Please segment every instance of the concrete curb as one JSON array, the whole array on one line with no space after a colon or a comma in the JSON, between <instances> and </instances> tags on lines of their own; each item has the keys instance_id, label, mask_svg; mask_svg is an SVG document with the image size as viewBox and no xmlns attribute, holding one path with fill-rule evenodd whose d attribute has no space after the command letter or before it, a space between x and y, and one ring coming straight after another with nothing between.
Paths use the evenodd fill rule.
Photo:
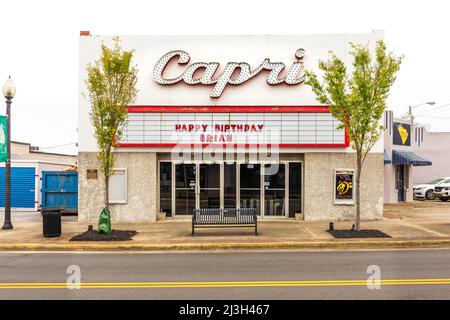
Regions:
<instances>
[{"instance_id":1,"label":"concrete curb","mask_svg":"<svg viewBox=\"0 0 450 320\"><path fill-rule=\"evenodd\" d=\"M437 248L450 247L450 238L443 240L416 240L366 241L358 241L334 242L330 241L316 242L269 242L247 243L191 243L169 244L126 243L42 243L30 243L0 244L0 251L197 251L220 250L269 250L286 249L301 250L324 249L335 249L339 250L354 249L423 248Z\"/></svg>"}]
</instances>

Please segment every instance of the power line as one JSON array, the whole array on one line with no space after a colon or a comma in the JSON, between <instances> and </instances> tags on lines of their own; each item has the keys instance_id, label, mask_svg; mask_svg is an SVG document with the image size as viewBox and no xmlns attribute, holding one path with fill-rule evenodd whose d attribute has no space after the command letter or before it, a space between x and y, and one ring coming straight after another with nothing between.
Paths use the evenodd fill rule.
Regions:
<instances>
[{"instance_id":1,"label":"power line","mask_svg":"<svg viewBox=\"0 0 450 320\"><path fill-rule=\"evenodd\" d=\"M433 124L437 122L439 122L443 120L447 120L444 118L445 119L442 118L440 119L438 119L430 121L426 124L430 125Z\"/></svg>"},{"instance_id":2,"label":"power line","mask_svg":"<svg viewBox=\"0 0 450 320\"><path fill-rule=\"evenodd\" d=\"M445 108L450 108L450 103L446 103L448 104L445 104L441 106L435 108L429 109L422 111L422 115L423 113L424 112L428 113ZM421 113L414 115L417 116L421 114Z\"/></svg>"},{"instance_id":3,"label":"power line","mask_svg":"<svg viewBox=\"0 0 450 320\"><path fill-rule=\"evenodd\" d=\"M427 118L442 119L450 119L450 117L445 117L433 116L417 115L414 117L423 117Z\"/></svg>"},{"instance_id":4,"label":"power line","mask_svg":"<svg viewBox=\"0 0 450 320\"><path fill-rule=\"evenodd\" d=\"M450 116L450 109L448 110L444 110L440 113L436 113L426 114L416 115L416 117L425 117L430 116L443 117Z\"/></svg>"},{"instance_id":5,"label":"power line","mask_svg":"<svg viewBox=\"0 0 450 320\"><path fill-rule=\"evenodd\" d=\"M76 142L71 142L73 143L69 143L60 145L45 147L39 148L41 150L56 148L60 147L67 146L75 144L77 146L78 143Z\"/></svg>"}]
</instances>

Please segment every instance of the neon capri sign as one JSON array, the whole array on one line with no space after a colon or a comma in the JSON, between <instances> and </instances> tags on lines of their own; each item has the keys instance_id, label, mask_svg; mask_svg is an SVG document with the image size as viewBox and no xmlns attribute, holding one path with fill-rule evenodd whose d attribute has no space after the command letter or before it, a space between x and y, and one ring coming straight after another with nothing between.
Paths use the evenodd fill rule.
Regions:
<instances>
[{"instance_id":1,"label":"neon capri sign","mask_svg":"<svg viewBox=\"0 0 450 320\"><path fill-rule=\"evenodd\" d=\"M153 72L153 78L156 83L163 85L172 85L182 81L190 85L214 85L213 89L210 95L211 98L219 98L228 84L235 85L239 85L251 79L256 76L264 70L268 71L266 80L269 85L277 85L283 83L290 85L295 85L305 82L305 77L301 72L303 69L303 58L305 54L305 49L298 49L295 53L297 61L293 63L286 76L280 78L280 73L286 68L285 64L280 62L272 62L267 58L256 68L252 70L248 63L242 62L228 62L222 72L215 77L215 75L220 65L218 62L199 62L188 65L182 74L174 78L165 78L163 74L168 65L178 58L177 64L188 64L190 60L190 56L187 52L180 50L171 51L162 56L155 65ZM237 69L239 71L236 76Z\"/></svg>"}]
</instances>

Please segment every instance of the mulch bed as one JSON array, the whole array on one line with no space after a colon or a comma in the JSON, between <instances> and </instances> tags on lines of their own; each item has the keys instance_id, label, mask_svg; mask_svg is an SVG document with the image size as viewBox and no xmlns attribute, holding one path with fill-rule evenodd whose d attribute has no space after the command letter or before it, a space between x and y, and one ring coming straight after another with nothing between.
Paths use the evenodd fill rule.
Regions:
<instances>
[{"instance_id":1,"label":"mulch bed","mask_svg":"<svg viewBox=\"0 0 450 320\"><path fill-rule=\"evenodd\" d=\"M75 236L70 239L70 241L125 241L132 240L133 237L139 233L137 231L129 230L111 230L111 234L101 234L96 230L90 230Z\"/></svg>"},{"instance_id":2,"label":"mulch bed","mask_svg":"<svg viewBox=\"0 0 450 320\"><path fill-rule=\"evenodd\" d=\"M368 229L358 231L354 230L327 230L327 232L331 234L334 238L340 238L344 239L353 238L390 238L392 237L378 230Z\"/></svg>"}]
</instances>

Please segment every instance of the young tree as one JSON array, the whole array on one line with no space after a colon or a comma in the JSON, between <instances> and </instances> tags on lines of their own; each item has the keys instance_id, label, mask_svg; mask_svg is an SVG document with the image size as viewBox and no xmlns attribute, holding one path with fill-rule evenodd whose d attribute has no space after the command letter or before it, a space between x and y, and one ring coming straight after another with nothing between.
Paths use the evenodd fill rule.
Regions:
<instances>
[{"instance_id":1,"label":"young tree","mask_svg":"<svg viewBox=\"0 0 450 320\"><path fill-rule=\"evenodd\" d=\"M123 51L120 45L120 39L115 36L113 48L110 48L102 43L100 59L87 65L87 78L86 83L88 91L88 96L91 106L90 119L94 129L98 147L98 158L100 162L100 172L103 174L105 187L104 200L104 206L110 218L109 202L109 179L113 172L115 161L115 156L113 150L115 143L121 139L123 127L127 119L127 106L134 102L137 94L137 66L132 64L132 60L134 51Z\"/></svg>"},{"instance_id":2,"label":"young tree","mask_svg":"<svg viewBox=\"0 0 450 320\"><path fill-rule=\"evenodd\" d=\"M375 61L373 61L368 47L354 44L350 44L352 49L350 53L353 57L353 69L351 74L347 74L347 69L343 61L331 52L327 61L319 61L319 68L323 73L323 82L319 81L317 75L311 71L306 72L307 84L311 86L317 100L321 103L329 105L333 116L342 123L340 128L346 128L353 148L356 152L356 162L357 167L355 196L356 204L356 230L360 231L360 192L361 188L360 181L363 164L368 154L385 128L379 123L386 108L386 102L390 89L396 79L396 74L400 67L403 57L397 57L391 52L387 53L385 43L380 39L376 44L375 53Z\"/></svg>"}]
</instances>

